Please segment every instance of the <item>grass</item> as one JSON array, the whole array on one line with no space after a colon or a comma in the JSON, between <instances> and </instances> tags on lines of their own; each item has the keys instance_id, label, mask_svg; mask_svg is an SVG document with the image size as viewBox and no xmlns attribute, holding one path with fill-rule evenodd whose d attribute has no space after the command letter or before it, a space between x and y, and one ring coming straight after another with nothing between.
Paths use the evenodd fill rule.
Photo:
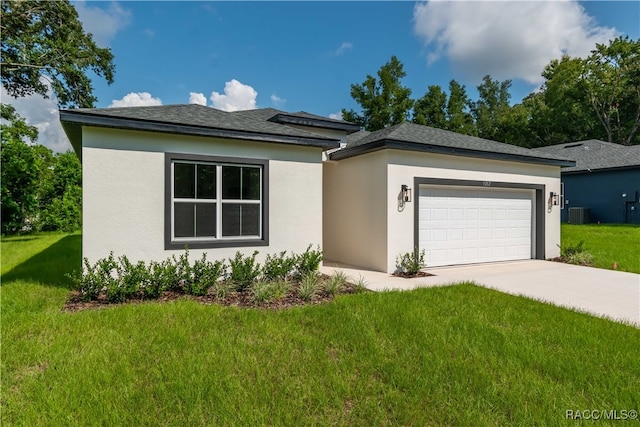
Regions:
<instances>
[{"instance_id":1,"label":"grass","mask_svg":"<svg viewBox=\"0 0 640 427\"><path fill-rule=\"evenodd\" d=\"M580 241L584 241L584 247L593 257L594 266L599 268L612 269L615 262L618 270L627 272L640 273L640 225L615 225L593 224L582 225L562 224L561 233L562 245L577 245Z\"/></svg>"},{"instance_id":2,"label":"grass","mask_svg":"<svg viewBox=\"0 0 640 427\"><path fill-rule=\"evenodd\" d=\"M573 425L574 421L564 420L567 409L639 409L640 380L640 329L468 284L403 292L370 293L338 297L333 303L276 311L201 305L189 300L116 306L100 310L71 313L61 311L67 295L65 285L54 284L50 275L29 271L24 265L43 265L31 261L44 252L63 257L55 247L67 237L43 236L31 241L2 240L2 425L415 425ZM5 255L14 264L5 270Z\"/></svg>"}]
</instances>

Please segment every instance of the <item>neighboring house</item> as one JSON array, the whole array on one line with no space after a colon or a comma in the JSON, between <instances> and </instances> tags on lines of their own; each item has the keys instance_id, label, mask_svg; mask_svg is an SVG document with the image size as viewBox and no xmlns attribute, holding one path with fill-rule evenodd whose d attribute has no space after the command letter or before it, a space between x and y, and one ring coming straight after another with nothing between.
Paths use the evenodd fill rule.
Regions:
<instances>
[{"instance_id":1,"label":"neighboring house","mask_svg":"<svg viewBox=\"0 0 640 427\"><path fill-rule=\"evenodd\" d=\"M133 260L162 260L189 247L194 258L207 251L210 259L230 258L238 250L248 254L258 249L263 256L284 250L302 253L308 244L321 245L327 260L393 273L397 254L425 248L429 266L558 256L560 237L560 207L551 205L551 194L560 192L560 167L575 165L562 157L409 123L368 134L353 124L305 113L287 113L271 108L227 113L199 105L168 106L63 110L59 113L63 127L83 164L83 255L92 262L109 254L125 254Z\"/></svg>"},{"instance_id":2,"label":"neighboring house","mask_svg":"<svg viewBox=\"0 0 640 427\"><path fill-rule=\"evenodd\" d=\"M581 141L539 148L536 151L576 160L576 165L563 169L561 177L564 189L564 208L562 212L562 222L571 222L569 208L588 208L590 214L585 219L590 222L617 223L640 223L640 146L627 146L596 140Z\"/></svg>"}]
</instances>

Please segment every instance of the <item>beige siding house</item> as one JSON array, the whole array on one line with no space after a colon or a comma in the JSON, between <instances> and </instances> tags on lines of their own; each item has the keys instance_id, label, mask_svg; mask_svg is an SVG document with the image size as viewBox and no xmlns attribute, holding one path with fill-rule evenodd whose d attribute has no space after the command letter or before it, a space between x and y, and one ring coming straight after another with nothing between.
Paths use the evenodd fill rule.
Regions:
<instances>
[{"instance_id":1,"label":"beige siding house","mask_svg":"<svg viewBox=\"0 0 640 427\"><path fill-rule=\"evenodd\" d=\"M83 164L83 255L93 261L110 253L123 254L134 260L161 260L188 247L197 258L205 251L211 259L229 258L238 250L249 254L258 249L262 259L266 254L287 250L301 253L310 244L322 246L326 261L393 273L397 254L424 248L429 266L448 265L557 256L560 237L560 208L553 203L560 192L560 168L574 163L552 155L408 123L368 134L353 124L302 112L289 113L269 108L229 113L197 105L61 110L61 122Z\"/></svg>"}]
</instances>

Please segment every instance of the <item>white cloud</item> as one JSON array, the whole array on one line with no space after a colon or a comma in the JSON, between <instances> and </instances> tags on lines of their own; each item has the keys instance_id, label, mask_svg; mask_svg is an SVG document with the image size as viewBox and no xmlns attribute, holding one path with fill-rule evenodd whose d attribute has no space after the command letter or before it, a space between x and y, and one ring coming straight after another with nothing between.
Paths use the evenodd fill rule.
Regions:
<instances>
[{"instance_id":1,"label":"white cloud","mask_svg":"<svg viewBox=\"0 0 640 427\"><path fill-rule=\"evenodd\" d=\"M487 73L498 80L519 78L533 84L540 84L543 80L540 74L549 61L565 54L575 57L586 57L597 43L604 43L618 35L614 28L600 27L576 0L557 2L548 1L540 2L499 2L495 1L461 2L432 1L414 6L414 32L432 49L428 56L430 64L444 56L450 61L455 71L460 73L466 78L478 81Z\"/></svg>"},{"instance_id":2,"label":"white cloud","mask_svg":"<svg viewBox=\"0 0 640 427\"><path fill-rule=\"evenodd\" d=\"M337 120L343 120L342 112L337 112L339 113L333 113L329 114L329 118Z\"/></svg>"},{"instance_id":3,"label":"white cloud","mask_svg":"<svg viewBox=\"0 0 640 427\"><path fill-rule=\"evenodd\" d=\"M189 104L197 104L205 106L207 105L207 100L205 95L201 93L190 92L189 97Z\"/></svg>"},{"instance_id":4,"label":"white cloud","mask_svg":"<svg viewBox=\"0 0 640 427\"><path fill-rule=\"evenodd\" d=\"M279 97L275 94L272 94L270 98L272 102L273 105L277 107L281 107L285 104L287 100Z\"/></svg>"},{"instance_id":5,"label":"white cloud","mask_svg":"<svg viewBox=\"0 0 640 427\"><path fill-rule=\"evenodd\" d=\"M58 107L55 99L46 99L40 95L34 95L18 98L14 98L9 95L3 87L1 87L1 97L3 102L11 105L15 108L17 113L24 118L28 125L35 126L38 130L38 136L37 143L46 146L56 152L63 152L72 149L71 145L60 124Z\"/></svg>"},{"instance_id":6,"label":"white cloud","mask_svg":"<svg viewBox=\"0 0 640 427\"><path fill-rule=\"evenodd\" d=\"M133 92L126 95L122 98L118 100L112 100L112 102L107 108L122 107L145 106L155 106L162 105L162 101L158 98L154 98L150 93L146 92Z\"/></svg>"},{"instance_id":7,"label":"white cloud","mask_svg":"<svg viewBox=\"0 0 640 427\"><path fill-rule=\"evenodd\" d=\"M83 29L87 32L91 33L97 45L107 47L117 32L129 25L131 21L131 14L130 10L123 8L116 2L111 2L106 10L99 7L87 4L85 1L78 1L74 3L79 18L83 25Z\"/></svg>"},{"instance_id":8,"label":"white cloud","mask_svg":"<svg viewBox=\"0 0 640 427\"><path fill-rule=\"evenodd\" d=\"M343 42L339 48L332 52L332 54L338 56L343 55L347 51L353 48L353 44L349 42Z\"/></svg>"},{"instance_id":9,"label":"white cloud","mask_svg":"<svg viewBox=\"0 0 640 427\"><path fill-rule=\"evenodd\" d=\"M243 110L250 110L256 108L256 100L258 93L253 87L244 84L234 79L225 83L224 94L213 91L210 98L213 103L214 108L229 112Z\"/></svg>"}]
</instances>

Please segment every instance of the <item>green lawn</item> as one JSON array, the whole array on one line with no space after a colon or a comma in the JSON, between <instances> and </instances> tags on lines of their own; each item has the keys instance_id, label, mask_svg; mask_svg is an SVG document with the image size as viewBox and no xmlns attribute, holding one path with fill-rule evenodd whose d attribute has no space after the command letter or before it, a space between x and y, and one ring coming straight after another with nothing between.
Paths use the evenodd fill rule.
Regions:
<instances>
[{"instance_id":1,"label":"green lawn","mask_svg":"<svg viewBox=\"0 0 640 427\"><path fill-rule=\"evenodd\" d=\"M405 292L370 293L338 297L333 303L279 311L206 306L185 299L166 304L148 303L72 313L60 311L68 294L62 273L79 263L80 236L45 235L32 240L2 240L2 317L1 404L3 425L241 425L470 425L573 425L575 421L565 420L566 410L640 409L640 329L467 284Z\"/></svg>"},{"instance_id":2,"label":"green lawn","mask_svg":"<svg viewBox=\"0 0 640 427\"><path fill-rule=\"evenodd\" d=\"M583 240L585 249L594 256L594 267L609 269L613 269L613 264L617 263L618 270L636 273L640 273L640 225L618 225L590 224L584 225L562 224L561 234L562 245L576 245Z\"/></svg>"}]
</instances>

